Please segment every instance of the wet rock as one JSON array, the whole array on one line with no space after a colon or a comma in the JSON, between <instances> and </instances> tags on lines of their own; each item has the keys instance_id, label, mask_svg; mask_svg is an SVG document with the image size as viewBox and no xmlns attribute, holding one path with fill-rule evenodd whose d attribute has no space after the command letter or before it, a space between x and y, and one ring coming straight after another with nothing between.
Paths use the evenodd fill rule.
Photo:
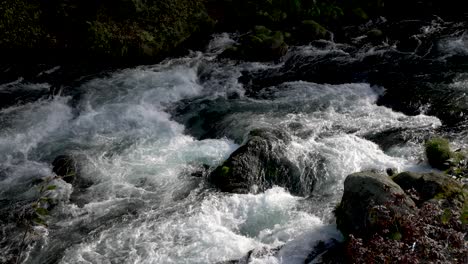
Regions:
<instances>
[{"instance_id":1,"label":"wet rock","mask_svg":"<svg viewBox=\"0 0 468 264\"><path fill-rule=\"evenodd\" d=\"M394 182L387 176L379 173L368 171L351 174L347 177L344 184L344 193L341 202L336 210L336 219L338 228L345 234L356 234L363 237L369 236L374 228L378 225L381 217L376 209L380 206L385 206L387 210L395 214L403 215L411 213L415 207L414 201L407 197L401 187Z\"/></svg>"},{"instance_id":2,"label":"wet rock","mask_svg":"<svg viewBox=\"0 0 468 264\"><path fill-rule=\"evenodd\" d=\"M205 177L207 173L210 167L210 166L206 164L202 164L201 166L196 167L196 169L190 173L191 178L192 177L199 178Z\"/></svg>"},{"instance_id":3,"label":"wet rock","mask_svg":"<svg viewBox=\"0 0 468 264\"><path fill-rule=\"evenodd\" d=\"M393 176L398 173L398 169L394 168L388 168L387 167L386 172L388 176Z\"/></svg>"},{"instance_id":4,"label":"wet rock","mask_svg":"<svg viewBox=\"0 0 468 264\"><path fill-rule=\"evenodd\" d=\"M57 176L61 177L64 181L68 183L72 183L75 181L77 172L77 164L73 157L68 155L61 155L56 157L52 163L53 168L52 170Z\"/></svg>"},{"instance_id":5,"label":"wet rock","mask_svg":"<svg viewBox=\"0 0 468 264\"><path fill-rule=\"evenodd\" d=\"M387 151L393 147L398 146L402 146L408 142L412 142L421 143L425 141L433 131L429 128L403 128L393 128L386 130L375 132L371 132L367 134L363 135L364 138L373 142L377 144L383 151Z\"/></svg>"},{"instance_id":6,"label":"wet rock","mask_svg":"<svg viewBox=\"0 0 468 264\"><path fill-rule=\"evenodd\" d=\"M366 35L368 40L373 41L371 42L377 43L383 41L385 37L384 33L379 29L375 28L370 30L366 33Z\"/></svg>"},{"instance_id":7,"label":"wet rock","mask_svg":"<svg viewBox=\"0 0 468 264\"><path fill-rule=\"evenodd\" d=\"M285 37L282 31L272 31L263 26L255 26L253 32L243 37L238 44L225 50L221 55L221 57L246 60L254 60L262 61L277 60L286 54L288 50L288 46L285 41Z\"/></svg>"},{"instance_id":8,"label":"wet rock","mask_svg":"<svg viewBox=\"0 0 468 264\"><path fill-rule=\"evenodd\" d=\"M79 167L78 162L76 157L69 155L61 155L56 157L52 163L53 169L52 169L55 174L66 182L72 184L74 188L72 195L72 200L75 199L78 194L84 192L86 188L87 188L94 183L89 179L82 177L79 172Z\"/></svg>"},{"instance_id":9,"label":"wet rock","mask_svg":"<svg viewBox=\"0 0 468 264\"><path fill-rule=\"evenodd\" d=\"M264 258L268 256L272 256L279 252L280 248L281 249L281 245L280 247L274 248L270 248L264 247L258 248L251 250L243 257L239 259L235 260L231 260L218 263L216 264L246 264L250 263L256 259L259 259Z\"/></svg>"},{"instance_id":10,"label":"wet rock","mask_svg":"<svg viewBox=\"0 0 468 264\"><path fill-rule=\"evenodd\" d=\"M437 173L423 173L403 172L393 177L393 181L398 184L401 188L405 190L409 190L413 189L417 191L421 202L427 201L433 198L457 198L457 196L462 194L462 187L459 182L453 179L449 176L445 174Z\"/></svg>"},{"instance_id":11,"label":"wet rock","mask_svg":"<svg viewBox=\"0 0 468 264\"><path fill-rule=\"evenodd\" d=\"M301 22L301 24L300 28L302 34L309 40L323 39L327 38L328 30L314 20L305 20Z\"/></svg>"},{"instance_id":12,"label":"wet rock","mask_svg":"<svg viewBox=\"0 0 468 264\"><path fill-rule=\"evenodd\" d=\"M297 166L288 159L286 153L286 146L291 140L289 136L282 131L278 130L257 129L250 132L246 143L239 148L220 166L213 171L209 177L211 182L222 191L236 193L247 193L253 191L263 191L275 185L281 186L289 189L292 193L299 194L307 192L301 188L300 177L301 174Z\"/></svg>"},{"instance_id":13,"label":"wet rock","mask_svg":"<svg viewBox=\"0 0 468 264\"><path fill-rule=\"evenodd\" d=\"M441 170L445 170L450 168L450 167L458 164L460 160L463 160L464 158L462 153L456 153L451 151L448 140L443 138L432 138L426 142L425 147L425 151L429 164L433 167Z\"/></svg>"}]
</instances>

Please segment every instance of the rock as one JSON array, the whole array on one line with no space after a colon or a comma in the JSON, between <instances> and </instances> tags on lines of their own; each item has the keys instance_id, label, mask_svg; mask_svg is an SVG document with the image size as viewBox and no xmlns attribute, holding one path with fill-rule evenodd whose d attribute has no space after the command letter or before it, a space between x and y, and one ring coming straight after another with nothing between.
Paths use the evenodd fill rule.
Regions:
<instances>
[{"instance_id":1,"label":"rock","mask_svg":"<svg viewBox=\"0 0 468 264\"><path fill-rule=\"evenodd\" d=\"M375 29L377 28L369 30L366 34L367 38L371 41L376 41L374 42L382 41L384 39L384 35L382 31L379 29Z\"/></svg>"},{"instance_id":2,"label":"rock","mask_svg":"<svg viewBox=\"0 0 468 264\"><path fill-rule=\"evenodd\" d=\"M352 13L354 17L357 21L359 21L363 22L368 20L369 18L368 14L361 8L359 7L357 8L352 9Z\"/></svg>"},{"instance_id":3,"label":"rock","mask_svg":"<svg viewBox=\"0 0 468 264\"><path fill-rule=\"evenodd\" d=\"M263 191L275 185L281 186L287 188L294 194L301 194L307 192L306 186L301 186L300 171L286 156L286 146L291 140L287 134L279 130L275 130L258 129L250 132L247 142L234 152L222 165L218 167L210 174L209 178L212 183L222 191L236 193L247 193L253 191Z\"/></svg>"},{"instance_id":4,"label":"rock","mask_svg":"<svg viewBox=\"0 0 468 264\"><path fill-rule=\"evenodd\" d=\"M251 250L243 257L239 259L234 260L230 260L216 263L217 264L245 264L252 263L254 260L259 259L265 258L268 256L273 256L278 253L282 246L274 248L263 247L257 248Z\"/></svg>"},{"instance_id":5,"label":"rock","mask_svg":"<svg viewBox=\"0 0 468 264\"><path fill-rule=\"evenodd\" d=\"M432 132L432 130L425 128L391 128L389 129L375 132L375 131L370 132L367 134L363 135L365 139L369 140L377 144L383 151L387 151L396 146L401 146L409 142L424 142L429 136Z\"/></svg>"},{"instance_id":6,"label":"rock","mask_svg":"<svg viewBox=\"0 0 468 264\"><path fill-rule=\"evenodd\" d=\"M410 198L406 196L403 190L387 176L374 172L369 171L351 174L347 177L344 184L344 193L341 202L335 212L338 229L345 234L355 234L364 237L369 236L379 223L380 216L375 209L379 206L383 206L393 214L403 215L411 213L415 209L415 204Z\"/></svg>"},{"instance_id":7,"label":"rock","mask_svg":"<svg viewBox=\"0 0 468 264\"><path fill-rule=\"evenodd\" d=\"M448 140L441 138L434 138L427 141L425 145L425 150L428 161L431 166L435 168L442 169L440 170L448 169L447 161L451 158L451 153Z\"/></svg>"},{"instance_id":8,"label":"rock","mask_svg":"<svg viewBox=\"0 0 468 264\"><path fill-rule=\"evenodd\" d=\"M393 176L398 173L398 169L394 168L388 168L387 167L386 172L388 176Z\"/></svg>"},{"instance_id":9,"label":"rock","mask_svg":"<svg viewBox=\"0 0 468 264\"><path fill-rule=\"evenodd\" d=\"M315 21L313 20L305 20L301 22L301 30L303 34L307 35L307 37L306 37L308 40L325 39L327 35L328 31L321 25Z\"/></svg>"},{"instance_id":10,"label":"rock","mask_svg":"<svg viewBox=\"0 0 468 264\"><path fill-rule=\"evenodd\" d=\"M442 170L448 169L453 165L457 164L464 156L460 153L458 154L451 151L448 140L443 138L432 138L426 142L425 147L425 151L429 164L433 167Z\"/></svg>"},{"instance_id":11,"label":"rock","mask_svg":"<svg viewBox=\"0 0 468 264\"><path fill-rule=\"evenodd\" d=\"M241 38L240 43L225 50L221 55L221 57L246 60L253 60L266 61L279 59L286 54L288 50L288 46L285 42L284 35L281 31L272 31L264 26L255 26L253 32Z\"/></svg>"},{"instance_id":12,"label":"rock","mask_svg":"<svg viewBox=\"0 0 468 264\"><path fill-rule=\"evenodd\" d=\"M439 173L423 173L403 172L393 177L393 181L399 185L402 189L406 190L415 189L418 193L420 197L420 202L424 202L429 200L433 198L455 198L462 193L462 188L461 184L447 175Z\"/></svg>"},{"instance_id":13,"label":"rock","mask_svg":"<svg viewBox=\"0 0 468 264\"><path fill-rule=\"evenodd\" d=\"M73 157L68 155L61 155L56 157L52 163L53 168L52 170L56 175L60 177L65 181L69 183L73 183L75 181L77 172L77 164Z\"/></svg>"}]
</instances>

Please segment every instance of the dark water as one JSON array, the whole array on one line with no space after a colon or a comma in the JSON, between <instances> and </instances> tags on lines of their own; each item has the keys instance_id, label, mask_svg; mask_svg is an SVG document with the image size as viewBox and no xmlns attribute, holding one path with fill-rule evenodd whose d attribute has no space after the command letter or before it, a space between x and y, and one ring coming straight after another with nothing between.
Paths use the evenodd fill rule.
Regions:
<instances>
[{"instance_id":1,"label":"dark water","mask_svg":"<svg viewBox=\"0 0 468 264\"><path fill-rule=\"evenodd\" d=\"M211 263L241 258L253 249L265 251L251 263L303 263L319 240L342 239L335 226L332 211L341 196L343 179L350 173L368 169L431 170L424 160L422 142L436 133L450 137L455 147L467 147L468 103L468 39L465 23L444 22L437 18L431 21L405 21L391 24L383 20L350 29L348 35L337 41L318 41L302 46L292 47L285 57L274 63L243 62L217 58L223 49L236 39L235 35L217 34L204 52L194 52L185 57L166 60L156 65L102 72L94 74L67 66L44 65L22 74L7 66L3 67L4 83L0 85L1 107L0 112L0 150L1 262L10 262L17 254L25 230L16 226L19 216L38 196L37 180L53 174L51 164L56 155L73 154L79 165L81 178L90 182L90 186L74 186L59 179L51 181L57 188L46 193L56 204L47 219L48 227L36 226L26 237L27 246L22 253L25 263ZM301 183L307 183L313 176L315 184L308 197L296 197L280 186L258 194L230 194L217 192L204 178L203 167L215 168L244 141L249 131L256 128L281 129L294 139L286 146L287 156L303 173ZM383 28L386 38L370 40L364 33L376 26ZM49 90L54 90L57 95L52 98Z\"/></svg>"}]
</instances>

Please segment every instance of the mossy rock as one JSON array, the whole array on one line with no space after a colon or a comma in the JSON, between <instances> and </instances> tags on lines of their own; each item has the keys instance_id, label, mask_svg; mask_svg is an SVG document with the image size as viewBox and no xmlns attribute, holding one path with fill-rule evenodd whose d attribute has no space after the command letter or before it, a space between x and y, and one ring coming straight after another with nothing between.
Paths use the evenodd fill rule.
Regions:
<instances>
[{"instance_id":1,"label":"mossy rock","mask_svg":"<svg viewBox=\"0 0 468 264\"><path fill-rule=\"evenodd\" d=\"M254 27L254 33L257 35L261 34L269 36L267 35L269 35L273 32L272 31L266 27L262 25L258 25Z\"/></svg>"},{"instance_id":2,"label":"mossy rock","mask_svg":"<svg viewBox=\"0 0 468 264\"><path fill-rule=\"evenodd\" d=\"M254 130L250 133L246 143L233 152L227 160L221 165L216 168L209 176L209 180L221 191L235 193L247 193L253 191L263 191L275 185L285 187L295 194L303 194L312 190L306 190L307 186L301 184L301 174L297 166L289 160L285 154L286 145L291 139L287 134L278 130L262 129L260 130Z\"/></svg>"},{"instance_id":3,"label":"mossy rock","mask_svg":"<svg viewBox=\"0 0 468 264\"><path fill-rule=\"evenodd\" d=\"M393 177L392 180L405 190L415 189L418 193L420 197L420 203L427 201L434 198L439 199L446 199L457 200L462 203L463 197L463 192L461 184L447 175L439 173L423 173L403 172Z\"/></svg>"},{"instance_id":4,"label":"mossy rock","mask_svg":"<svg viewBox=\"0 0 468 264\"><path fill-rule=\"evenodd\" d=\"M404 192L400 186L399 186L386 175L371 171L366 171L352 174L347 177L344 184L344 192L340 205L336 208L335 213L338 229L345 234L354 234L363 237L371 236L379 226L382 221L383 216L377 208L384 207L392 215L401 217L408 214L413 213L416 207L414 203Z\"/></svg>"},{"instance_id":5,"label":"mossy rock","mask_svg":"<svg viewBox=\"0 0 468 264\"><path fill-rule=\"evenodd\" d=\"M352 9L352 13L353 15L356 19L361 21L365 21L369 20L369 16L368 15L362 8L359 7L357 8Z\"/></svg>"},{"instance_id":6,"label":"mossy rock","mask_svg":"<svg viewBox=\"0 0 468 264\"><path fill-rule=\"evenodd\" d=\"M301 28L304 34L309 34L310 38L313 39L322 39L326 38L328 30L314 20L303 20L301 23Z\"/></svg>"},{"instance_id":7,"label":"mossy rock","mask_svg":"<svg viewBox=\"0 0 468 264\"><path fill-rule=\"evenodd\" d=\"M370 29L366 34L366 35L369 40L378 41L383 39L384 37L384 33L379 29Z\"/></svg>"},{"instance_id":8,"label":"mossy rock","mask_svg":"<svg viewBox=\"0 0 468 264\"><path fill-rule=\"evenodd\" d=\"M441 170L445 170L451 167L451 159L458 159L461 157L454 153L450 149L449 142L447 139L441 138L437 138L433 138L427 141L425 145L425 151L429 164L433 167Z\"/></svg>"}]
</instances>

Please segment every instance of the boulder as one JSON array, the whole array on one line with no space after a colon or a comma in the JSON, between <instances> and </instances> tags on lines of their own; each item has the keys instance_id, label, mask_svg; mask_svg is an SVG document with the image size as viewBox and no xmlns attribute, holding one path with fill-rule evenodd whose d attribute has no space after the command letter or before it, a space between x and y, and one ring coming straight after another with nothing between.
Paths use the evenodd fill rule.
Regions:
<instances>
[{"instance_id":1,"label":"boulder","mask_svg":"<svg viewBox=\"0 0 468 264\"><path fill-rule=\"evenodd\" d=\"M366 34L368 40L377 44L385 39L385 36L381 29L374 28L374 29L369 30Z\"/></svg>"},{"instance_id":2,"label":"boulder","mask_svg":"<svg viewBox=\"0 0 468 264\"><path fill-rule=\"evenodd\" d=\"M347 177L344 184L344 193L341 202L336 209L335 213L338 228L345 234L355 234L364 237L371 235L374 230L379 226L380 217L378 208L384 208L392 215L404 215L412 213L415 209L415 204L410 198L406 196L403 190L387 176L373 171L353 173Z\"/></svg>"},{"instance_id":3,"label":"boulder","mask_svg":"<svg viewBox=\"0 0 468 264\"><path fill-rule=\"evenodd\" d=\"M434 138L427 141L425 145L425 150L428 161L431 166L438 169L444 170L450 167L449 161L453 155L450 149L449 141L443 138Z\"/></svg>"},{"instance_id":4,"label":"boulder","mask_svg":"<svg viewBox=\"0 0 468 264\"><path fill-rule=\"evenodd\" d=\"M246 143L238 149L220 166L215 169L209 176L211 182L222 191L236 193L245 193L259 191L263 191L275 185L281 186L289 189L292 193L299 194L307 192L301 184L301 174L298 168L287 158L286 151L286 146L291 140L287 134L279 130L275 130L258 129L250 132Z\"/></svg>"},{"instance_id":5,"label":"boulder","mask_svg":"<svg viewBox=\"0 0 468 264\"><path fill-rule=\"evenodd\" d=\"M301 22L301 29L302 33L306 35L307 40L325 39L328 33L327 29L315 21L313 20L305 20Z\"/></svg>"},{"instance_id":6,"label":"boulder","mask_svg":"<svg viewBox=\"0 0 468 264\"><path fill-rule=\"evenodd\" d=\"M423 173L403 172L393 177L393 181L398 184L401 188L405 190L409 190L413 189L417 191L421 202L427 201L433 198L456 198L457 196L462 194L462 187L460 183L449 176L445 174L437 173Z\"/></svg>"}]
</instances>

